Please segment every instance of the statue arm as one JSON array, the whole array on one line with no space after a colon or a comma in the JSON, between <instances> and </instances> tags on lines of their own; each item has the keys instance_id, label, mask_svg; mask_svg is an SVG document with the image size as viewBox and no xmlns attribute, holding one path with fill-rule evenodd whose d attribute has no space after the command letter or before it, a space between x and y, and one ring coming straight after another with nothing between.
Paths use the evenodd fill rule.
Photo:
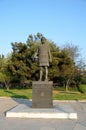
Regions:
<instances>
[{"instance_id":1,"label":"statue arm","mask_svg":"<svg viewBox=\"0 0 86 130\"><path fill-rule=\"evenodd\" d=\"M37 49L34 55L33 59L36 60L38 59L38 49Z\"/></svg>"}]
</instances>

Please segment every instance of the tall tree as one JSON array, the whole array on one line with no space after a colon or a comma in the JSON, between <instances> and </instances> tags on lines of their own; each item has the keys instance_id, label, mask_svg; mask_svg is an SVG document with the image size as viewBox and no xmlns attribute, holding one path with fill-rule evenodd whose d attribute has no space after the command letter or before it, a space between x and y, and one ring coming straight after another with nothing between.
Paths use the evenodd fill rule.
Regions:
<instances>
[{"instance_id":1,"label":"tall tree","mask_svg":"<svg viewBox=\"0 0 86 130\"><path fill-rule=\"evenodd\" d=\"M72 79L74 71L73 62L69 55L68 55L67 51L63 49L62 51L61 49L61 53L60 51L58 58L59 56L59 61L58 65L59 69L59 75L62 80L63 83L62 83L65 87L67 92L69 84Z\"/></svg>"},{"instance_id":2,"label":"tall tree","mask_svg":"<svg viewBox=\"0 0 86 130\"><path fill-rule=\"evenodd\" d=\"M9 63L9 72L10 70L12 74L15 79L17 79L23 83L28 80L38 80L39 78L39 68L37 64L37 62L33 62L33 57L36 50L40 44L41 43L40 40L43 35L39 33L38 33L35 35L30 34L25 45L25 43L18 43L16 42L11 44L13 50L11 59ZM49 67L49 80L52 80L57 83L59 78L61 83L62 82L64 81L64 84L67 86L69 83L69 79L70 81L73 71L73 66L72 61L73 61L71 57L70 57L68 52L64 48L62 51L59 47L58 48L54 42L47 39L46 40L46 45L47 43L50 47L52 58L52 62Z\"/></svg>"},{"instance_id":3,"label":"tall tree","mask_svg":"<svg viewBox=\"0 0 86 130\"><path fill-rule=\"evenodd\" d=\"M64 45L63 48L64 49L68 52L70 57L71 57L74 62L76 62L77 58L79 58L80 54L80 51L78 46L71 43L68 43Z\"/></svg>"},{"instance_id":4,"label":"tall tree","mask_svg":"<svg viewBox=\"0 0 86 130\"><path fill-rule=\"evenodd\" d=\"M0 55L0 80L1 84L3 84L8 90L10 88L10 84L11 78L10 72L8 70L8 62L6 58L5 59L4 55Z\"/></svg>"},{"instance_id":5,"label":"tall tree","mask_svg":"<svg viewBox=\"0 0 86 130\"><path fill-rule=\"evenodd\" d=\"M29 80L30 78L30 69L31 65L30 58L30 50L27 46L26 44L20 42L20 43L15 42L15 43L10 44L12 45L13 53L12 54L11 61L9 63L9 71L11 71L11 72L15 78L15 80L19 80L21 84L23 84L25 80Z\"/></svg>"}]
</instances>

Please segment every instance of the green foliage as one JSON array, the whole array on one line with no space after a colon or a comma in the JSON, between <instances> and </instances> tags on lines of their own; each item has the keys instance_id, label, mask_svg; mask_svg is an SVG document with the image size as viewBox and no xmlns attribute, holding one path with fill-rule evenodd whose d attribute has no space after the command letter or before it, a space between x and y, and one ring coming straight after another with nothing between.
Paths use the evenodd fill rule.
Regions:
<instances>
[{"instance_id":1,"label":"green foliage","mask_svg":"<svg viewBox=\"0 0 86 130\"><path fill-rule=\"evenodd\" d=\"M85 84L81 84L79 87L79 91L83 93L86 93L86 85Z\"/></svg>"},{"instance_id":2,"label":"green foliage","mask_svg":"<svg viewBox=\"0 0 86 130\"><path fill-rule=\"evenodd\" d=\"M69 84L72 78L74 72L73 63L72 59L70 58L67 52L63 49L64 50L61 50L58 56L58 63L59 73L59 77L61 85L61 86L65 86L67 92Z\"/></svg>"},{"instance_id":3,"label":"green foliage","mask_svg":"<svg viewBox=\"0 0 86 130\"><path fill-rule=\"evenodd\" d=\"M2 84L3 82L5 86L8 90L10 86L10 83L9 85L11 78L10 80L11 76L8 74L10 73L4 73L0 72L0 81Z\"/></svg>"},{"instance_id":4,"label":"green foliage","mask_svg":"<svg viewBox=\"0 0 86 130\"><path fill-rule=\"evenodd\" d=\"M40 40L43 35L39 33L36 33L38 34L33 36L32 34L30 35L29 36L27 40L27 44L22 43L18 43L16 42L11 44L12 46L13 51L11 59L9 63L9 70L12 74L13 76L13 80L15 81L19 80L20 83L23 87L23 83L27 81L36 80L40 79L39 78L39 68L37 64L37 62L33 62L33 57L36 50L40 43ZM46 45L47 43L50 47L52 58L52 63L50 63L49 70L49 80L53 80L54 82L58 82L60 76L61 80L59 82L61 85L63 81L63 85L67 86L70 79L71 79L73 71L73 67L72 60L69 56L67 52L63 49L64 50L60 50L59 47L57 47L55 43L47 39L46 40Z\"/></svg>"},{"instance_id":5,"label":"green foliage","mask_svg":"<svg viewBox=\"0 0 86 130\"><path fill-rule=\"evenodd\" d=\"M3 55L1 56L0 54L0 81L1 85L5 86L8 90L10 86L11 76L10 72L8 70L8 61Z\"/></svg>"},{"instance_id":6,"label":"green foliage","mask_svg":"<svg viewBox=\"0 0 86 130\"><path fill-rule=\"evenodd\" d=\"M3 83L4 81L5 87L6 85L8 89L11 85L12 88L16 87L17 88L24 88L26 83L29 84L29 82L40 79L39 78L39 68L37 62L34 62L33 60L34 54L36 50L40 44L41 43L40 40L43 35L40 33L35 34L37 35L33 35L31 34L29 35L27 40L26 43L21 43L23 42L16 43L18 42L11 43L12 49L13 50L11 54L6 58L2 55L0 55L0 82ZM75 60L78 55L78 48L75 46L71 44L66 46L62 49L57 46L53 41L46 39L46 45L47 43L50 47L50 49L52 57L52 63L50 63L49 70L49 80L53 80L53 82L58 84L58 86L62 86L67 90L69 90L69 85L70 87L71 82L74 82L77 87L79 87L80 83L86 83L86 74L82 73L82 69L81 66L76 66L75 61Z\"/></svg>"},{"instance_id":7,"label":"green foliage","mask_svg":"<svg viewBox=\"0 0 86 130\"><path fill-rule=\"evenodd\" d=\"M86 74L83 74L81 78L81 84L86 84Z\"/></svg>"},{"instance_id":8,"label":"green foliage","mask_svg":"<svg viewBox=\"0 0 86 130\"><path fill-rule=\"evenodd\" d=\"M15 76L15 80L17 80L18 79L20 83L22 83L26 80L29 80L30 76L31 61L30 50L27 46L26 44L22 43L12 43L13 52L12 55L11 59L9 63L9 70L12 74L14 78Z\"/></svg>"}]
</instances>

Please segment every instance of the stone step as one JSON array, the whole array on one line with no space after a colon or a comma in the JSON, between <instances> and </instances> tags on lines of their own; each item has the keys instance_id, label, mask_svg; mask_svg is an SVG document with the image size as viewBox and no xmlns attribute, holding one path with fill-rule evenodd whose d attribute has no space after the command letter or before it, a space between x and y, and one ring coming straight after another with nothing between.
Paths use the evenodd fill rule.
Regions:
<instances>
[{"instance_id":1,"label":"stone step","mask_svg":"<svg viewBox=\"0 0 86 130\"><path fill-rule=\"evenodd\" d=\"M51 108L31 108L30 106L23 104L19 104L19 105L12 109L7 112L6 113L6 117L10 117L23 118L51 118L51 119L53 118L56 119L54 118L59 119L77 119L77 114L72 108L70 105L58 105L57 107Z\"/></svg>"}]
</instances>

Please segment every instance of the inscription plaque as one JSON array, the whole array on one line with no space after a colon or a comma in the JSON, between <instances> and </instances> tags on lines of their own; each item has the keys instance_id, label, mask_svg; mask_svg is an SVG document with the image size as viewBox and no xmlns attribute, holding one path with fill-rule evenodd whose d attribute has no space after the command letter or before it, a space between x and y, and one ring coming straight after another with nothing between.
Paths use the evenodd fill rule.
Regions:
<instances>
[{"instance_id":1,"label":"inscription plaque","mask_svg":"<svg viewBox=\"0 0 86 130\"><path fill-rule=\"evenodd\" d=\"M32 108L52 108L53 107L52 98L52 92L53 82L51 81L33 81L32 84Z\"/></svg>"}]
</instances>

